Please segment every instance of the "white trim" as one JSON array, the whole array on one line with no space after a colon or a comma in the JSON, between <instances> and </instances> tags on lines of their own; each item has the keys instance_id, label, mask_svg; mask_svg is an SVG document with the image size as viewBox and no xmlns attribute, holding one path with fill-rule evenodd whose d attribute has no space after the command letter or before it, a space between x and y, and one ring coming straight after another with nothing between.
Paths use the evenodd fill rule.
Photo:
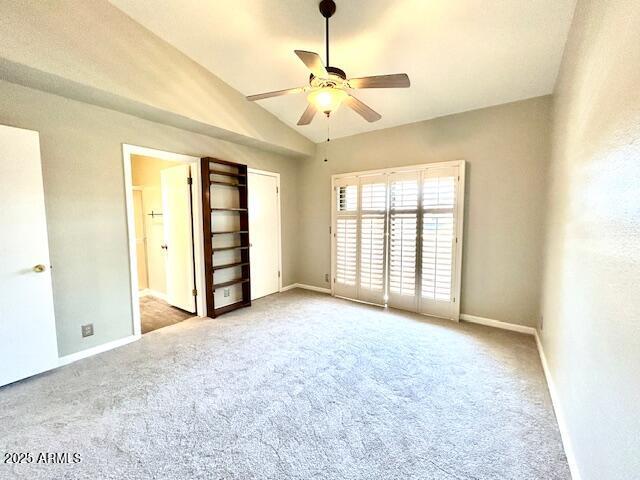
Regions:
<instances>
[{"instance_id":1,"label":"white trim","mask_svg":"<svg viewBox=\"0 0 640 480\"><path fill-rule=\"evenodd\" d=\"M434 166L443 167L451 166L452 167L458 166L465 160L452 160L454 161L435 162L423 164L394 167L373 170L353 172L331 175L332 183L336 179L340 178L382 174L387 174L405 172L410 172L422 170L426 168L433 168Z\"/></svg>"},{"instance_id":2,"label":"white trim","mask_svg":"<svg viewBox=\"0 0 640 480\"><path fill-rule=\"evenodd\" d=\"M280 182L280 173L273 172L251 168L247 168L247 175L250 173L274 177L276 178L277 194L277 204L278 208L277 211L278 253L278 267L279 271L278 282L278 291L282 291L282 247L281 236L282 238L281 229L281 204L280 189L281 191ZM250 256L251 261L251 253ZM248 176L247 181L248 183Z\"/></svg>"},{"instance_id":3,"label":"white trim","mask_svg":"<svg viewBox=\"0 0 640 480\"><path fill-rule=\"evenodd\" d=\"M328 294L331 294L331 290L327 288L320 287L304 284L298 283L294 283L280 289L281 292L287 291L295 288L299 288L312 291Z\"/></svg>"},{"instance_id":4,"label":"white trim","mask_svg":"<svg viewBox=\"0 0 640 480\"><path fill-rule=\"evenodd\" d=\"M141 336L141 319L139 303L135 227L135 222L133 208L133 193L131 155L142 155L160 159L190 164L194 166L191 173L193 179L192 190L192 203L194 223L194 232L195 281L198 294L196 304L196 315L202 317L206 315L206 302L204 293L206 288L204 268L204 248L203 229L197 227L202 225L203 215L202 217L200 158L186 155L127 144L123 144L123 155L125 198L129 249L131 304L133 323L132 328L133 336Z\"/></svg>"},{"instance_id":5,"label":"white trim","mask_svg":"<svg viewBox=\"0 0 640 480\"><path fill-rule=\"evenodd\" d=\"M492 327L531 335L536 335L536 329L533 327L510 323L492 319L466 314L461 314L459 319L468 322Z\"/></svg>"},{"instance_id":6,"label":"white trim","mask_svg":"<svg viewBox=\"0 0 640 480\"><path fill-rule=\"evenodd\" d=\"M327 288L319 287L305 284L297 283L296 285L298 289L299 288L308 290L327 294L331 294L331 289Z\"/></svg>"},{"instance_id":7,"label":"white trim","mask_svg":"<svg viewBox=\"0 0 640 480\"><path fill-rule=\"evenodd\" d=\"M550 371L544 350L537 329L534 334L547 385L552 402L565 453L571 474L573 480L581 480L581 476L576 459L571 438L570 438L568 425L553 378Z\"/></svg>"},{"instance_id":8,"label":"white trim","mask_svg":"<svg viewBox=\"0 0 640 480\"><path fill-rule=\"evenodd\" d=\"M459 168L458 173L458 190L456 193L457 210L456 215L456 259L454 275L454 280L455 284L451 290L454 295L455 311L455 322L460 320L462 274L463 244L464 234L465 198L466 176L466 161L462 160L447 163L458 164Z\"/></svg>"},{"instance_id":9,"label":"white trim","mask_svg":"<svg viewBox=\"0 0 640 480\"><path fill-rule=\"evenodd\" d=\"M387 310L390 308L394 308L395 310L395 307L389 307L383 304L378 304L363 300L348 298L350 297L345 297L338 295L333 294L334 297L337 298L346 300L358 303L381 308Z\"/></svg>"},{"instance_id":10,"label":"white trim","mask_svg":"<svg viewBox=\"0 0 640 480\"><path fill-rule=\"evenodd\" d=\"M86 358L111 350L141 339L141 335L132 335L127 337L109 342L65 356L58 358L58 366L63 366L77 361Z\"/></svg>"},{"instance_id":11,"label":"white trim","mask_svg":"<svg viewBox=\"0 0 640 480\"><path fill-rule=\"evenodd\" d=\"M139 297L144 297L149 296L160 299L161 300L166 301L166 294L150 289L147 288L139 291Z\"/></svg>"}]
</instances>

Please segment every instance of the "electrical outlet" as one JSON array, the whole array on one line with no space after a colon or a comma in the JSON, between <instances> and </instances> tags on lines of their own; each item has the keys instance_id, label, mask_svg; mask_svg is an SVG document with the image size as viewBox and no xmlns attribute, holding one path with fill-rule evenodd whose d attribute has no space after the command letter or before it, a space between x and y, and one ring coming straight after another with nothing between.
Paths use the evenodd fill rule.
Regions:
<instances>
[{"instance_id":1,"label":"electrical outlet","mask_svg":"<svg viewBox=\"0 0 640 480\"><path fill-rule=\"evenodd\" d=\"M325 274L325 282L327 282L328 284L329 280L329 274Z\"/></svg>"},{"instance_id":2,"label":"electrical outlet","mask_svg":"<svg viewBox=\"0 0 640 480\"><path fill-rule=\"evenodd\" d=\"M93 324L87 324L81 326L82 337L86 337L91 336L95 333L94 332Z\"/></svg>"},{"instance_id":3,"label":"electrical outlet","mask_svg":"<svg viewBox=\"0 0 640 480\"><path fill-rule=\"evenodd\" d=\"M223 296L225 297L229 297L230 295L230 289L226 288L223 291Z\"/></svg>"}]
</instances>

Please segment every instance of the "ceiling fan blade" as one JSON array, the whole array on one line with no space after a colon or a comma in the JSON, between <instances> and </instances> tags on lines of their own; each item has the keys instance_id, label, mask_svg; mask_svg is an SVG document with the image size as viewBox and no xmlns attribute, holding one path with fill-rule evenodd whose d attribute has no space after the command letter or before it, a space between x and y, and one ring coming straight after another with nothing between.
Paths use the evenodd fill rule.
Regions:
<instances>
[{"instance_id":1,"label":"ceiling fan blade","mask_svg":"<svg viewBox=\"0 0 640 480\"><path fill-rule=\"evenodd\" d=\"M279 96L290 94L301 93L305 90L302 86L298 88L295 88L282 90L247 96L246 99L250 101L254 101Z\"/></svg>"},{"instance_id":2,"label":"ceiling fan blade","mask_svg":"<svg viewBox=\"0 0 640 480\"><path fill-rule=\"evenodd\" d=\"M305 110L297 123L297 125L306 125L310 124L315 115L317 111L315 106L311 104L308 104L307 108Z\"/></svg>"},{"instance_id":3,"label":"ceiling fan blade","mask_svg":"<svg viewBox=\"0 0 640 480\"><path fill-rule=\"evenodd\" d=\"M322 78L328 78L329 75L320 57L317 53L299 50L295 50L296 54L313 74L317 77Z\"/></svg>"},{"instance_id":4,"label":"ceiling fan blade","mask_svg":"<svg viewBox=\"0 0 640 480\"><path fill-rule=\"evenodd\" d=\"M350 87L355 89L360 88L406 88L410 86L410 81L408 75L404 73L396 74L373 76L350 79L348 82Z\"/></svg>"},{"instance_id":5,"label":"ceiling fan blade","mask_svg":"<svg viewBox=\"0 0 640 480\"><path fill-rule=\"evenodd\" d=\"M349 95L343 102L366 120L369 122L374 122L379 120L383 117L378 113L359 100L354 97Z\"/></svg>"}]
</instances>

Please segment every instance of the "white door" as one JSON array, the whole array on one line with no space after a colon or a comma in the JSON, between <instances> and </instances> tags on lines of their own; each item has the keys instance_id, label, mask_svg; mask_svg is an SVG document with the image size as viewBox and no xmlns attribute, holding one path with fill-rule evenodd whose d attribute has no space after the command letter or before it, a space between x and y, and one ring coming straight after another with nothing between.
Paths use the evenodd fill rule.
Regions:
<instances>
[{"instance_id":1,"label":"white door","mask_svg":"<svg viewBox=\"0 0 640 480\"><path fill-rule=\"evenodd\" d=\"M166 248L166 299L169 304L195 314L196 309L194 291L194 273L192 219L191 207L190 168L188 164L161 170L161 183L165 248Z\"/></svg>"},{"instance_id":2,"label":"white door","mask_svg":"<svg viewBox=\"0 0 640 480\"><path fill-rule=\"evenodd\" d=\"M250 244L251 298L256 299L279 291L280 239L280 227L278 177L272 175L250 172L248 174L249 231Z\"/></svg>"},{"instance_id":3,"label":"white door","mask_svg":"<svg viewBox=\"0 0 640 480\"><path fill-rule=\"evenodd\" d=\"M46 371L57 366L58 358L45 210L40 156L39 137L37 132L4 126L0 126L0 216L0 318L0 386Z\"/></svg>"}]
</instances>

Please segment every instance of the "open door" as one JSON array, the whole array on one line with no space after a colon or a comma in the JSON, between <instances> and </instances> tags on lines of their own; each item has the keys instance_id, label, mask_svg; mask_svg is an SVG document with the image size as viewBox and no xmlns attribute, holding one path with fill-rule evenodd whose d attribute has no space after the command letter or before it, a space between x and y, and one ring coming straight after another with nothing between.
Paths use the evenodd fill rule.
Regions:
<instances>
[{"instance_id":1,"label":"open door","mask_svg":"<svg viewBox=\"0 0 640 480\"><path fill-rule=\"evenodd\" d=\"M181 165L165 169L160 172L161 180L164 234L166 253L166 301L171 305L192 313L196 313L194 265L191 194L191 178L189 165Z\"/></svg>"},{"instance_id":2,"label":"open door","mask_svg":"<svg viewBox=\"0 0 640 480\"><path fill-rule=\"evenodd\" d=\"M279 291L280 259L280 230L278 178L272 175L248 171L249 233L251 252L250 258L251 270L251 299L253 300Z\"/></svg>"},{"instance_id":3,"label":"open door","mask_svg":"<svg viewBox=\"0 0 640 480\"><path fill-rule=\"evenodd\" d=\"M58 358L45 210L40 154L39 137L37 132L0 125L0 219L0 286L0 378L0 386L52 369L58 365Z\"/></svg>"}]
</instances>

